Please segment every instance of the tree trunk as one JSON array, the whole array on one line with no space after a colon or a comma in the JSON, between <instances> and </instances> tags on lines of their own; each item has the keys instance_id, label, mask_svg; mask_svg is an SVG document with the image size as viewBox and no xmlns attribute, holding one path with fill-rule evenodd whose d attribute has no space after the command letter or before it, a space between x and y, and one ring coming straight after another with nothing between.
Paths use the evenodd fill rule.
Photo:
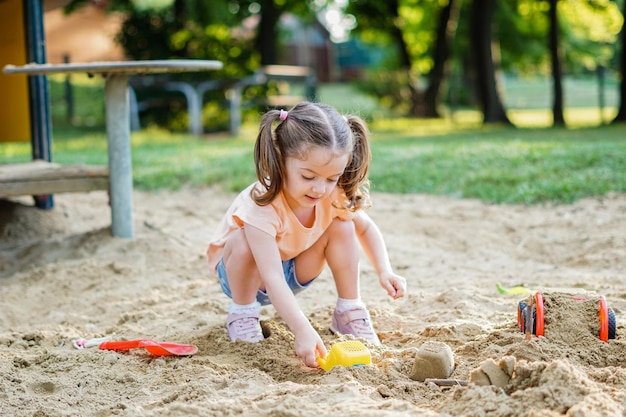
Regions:
<instances>
[{"instance_id":1,"label":"tree trunk","mask_svg":"<svg viewBox=\"0 0 626 417\"><path fill-rule=\"evenodd\" d=\"M436 35L436 41L433 56L434 64L429 76L429 84L424 96L425 107L424 112L426 117L441 117L438 110L440 102L442 86L449 73L448 68L450 49L450 45L455 35L458 22L458 18L461 0L449 0L448 4L441 9Z\"/></svg>"},{"instance_id":2,"label":"tree trunk","mask_svg":"<svg viewBox=\"0 0 626 417\"><path fill-rule=\"evenodd\" d=\"M492 33L493 17L495 9L495 0L474 0L472 6L470 27L471 44L474 49L474 55L477 85L477 95L482 107L484 117L483 123L500 123L511 124L507 116L501 101L496 80L496 71L493 58L492 49Z\"/></svg>"},{"instance_id":3,"label":"tree trunk","mask_svg":"<svg viewBox=\"0 0 626 417\"><path fill-rule=\"evenodd\" d=\"M626 23L622 27L620 35L620 69L621 73L620 90L620 102L618 112L615 118L611 123L621 123L626 122L626 52ZM626 17L626 2L623 2L623 8L622 15Z\"/></svg>"},{"instance_id":4,"label":"tree trunk","mask_svg":"<svg viewBox=\"0 0 626 417\"><path fill-rule=\"evenodd\" d=\"M185 0L175 0L173 6L174 22L168 27L164 26L162 30L167 38L169 40L171 33L172 33L185 27L185 23L187 19L186 11ZM172 58L179 58L181 59L187 57L187 52L186 47L182 49L174 50L170 52Z\"/></svg>"},{"instance_id":5,"label":"tree trunk","mask_svg":"<svg viewBox=\"0 0 626 417\"><path fill-rule=\"evenodd\" d=\"M553 88L553 126L564 126L565 124L563 113L563 91L562 86L561 57L559 43L559 31L557 15L557 6L558 0L550 0L549 15L550 28L549 29L549 47L552 66Z\"/></svg>"},{"instance_id":6,"label":"tree trunk","mask_svg":"<svg viewBox=\"0 0 626 417\"><path fill-rule=\"evenodd\" d=\"M391 36L395 41L399 48L400 54L400 68L407 73L409 81L410 80L411 70L411 58L409 52L408 46L405 41L402 32L400 28L394 25L391 31ZM409 82L408 88L409 88L411 100L410 108L409 112L411 116L418 117L424 117L423 96L413 83ZM393 15L393 21L400 21L399 10L399 4L398 0L389 0L389 10Z\"/></svg>"},{"instance_id":7,"label":"tree trunk","mask_svg":"<svg viewBox=\"0 0 626 417\"><path fill-rule=\"evenodd\" d=\"M400 56L400 67L404 69L411 69L411 60L410 55L408 51L408 46L404 40L402 30L395 24L391 29L391 35L394 40L397 44L399 48ZM399 4L398 0L389 0L388 7L389 7L389 11L392 15L392 19L395 23L400 20L399 13Z\"/></svg>"},{"instance_id":8,"label":"tree trunk","mask_svg":"<svg viewBox=\"0 0 626 417\"><path fill-rule=\"evenodd\" d=\"M280 15L279 11L274 3L274 0L261 0L259 2L261 6L261 16L255 41L255 45L260 54L262 66L276 64L278 63L277 42L278 33L277 29L277 25Z\"/></svg>"}]
</instances>

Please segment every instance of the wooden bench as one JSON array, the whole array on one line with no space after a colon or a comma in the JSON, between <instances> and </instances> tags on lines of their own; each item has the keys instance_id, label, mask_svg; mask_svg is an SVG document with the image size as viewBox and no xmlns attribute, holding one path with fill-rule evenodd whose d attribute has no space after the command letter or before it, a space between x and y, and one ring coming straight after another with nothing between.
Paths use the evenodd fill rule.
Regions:
<instances>
[{"instance_id":1,"label":"wooden bench","mask_svg":"<svg viewBox=\"0 0 626 417\"><path fill-rule=\"evenodd\" d=\"M37 160L31 162L14 164L0 164L0 198L29 195L48 195L60 193L83 192L99 190L109 190L109 169L104 166L82 165L64 165Z\"/></svg>"}]
</instances>

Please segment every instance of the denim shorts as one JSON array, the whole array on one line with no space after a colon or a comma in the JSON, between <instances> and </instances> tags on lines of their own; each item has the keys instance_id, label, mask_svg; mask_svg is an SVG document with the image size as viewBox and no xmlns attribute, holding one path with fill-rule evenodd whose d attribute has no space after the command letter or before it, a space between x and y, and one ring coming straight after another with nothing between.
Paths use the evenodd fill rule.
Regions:
<instances>
[{"instance_id":1,"label":"denim shorts","mask_svg":"<svg viewBox=\"0 0 626 417\"><path fill-rule=\"evenodd\" d=\"M282 262L283 270L286 282L294 295L306 288L314 281L314 279L304 285L299 283L297 280L295 272L295 259L291 259ZM225 268L223 258L221 258L217 266L218 279L223 292L229 297L232 298L232 294L229 285ZM271 304L270 298L265 291L258 290L256 300L262 305L267 305Z\"/></svg>"}]
</instances>

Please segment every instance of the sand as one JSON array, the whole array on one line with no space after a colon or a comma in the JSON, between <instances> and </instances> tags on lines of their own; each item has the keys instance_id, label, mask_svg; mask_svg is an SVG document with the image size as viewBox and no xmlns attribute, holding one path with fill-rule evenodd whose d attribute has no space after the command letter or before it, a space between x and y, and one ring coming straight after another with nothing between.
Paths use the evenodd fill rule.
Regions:
<instances>
[{"instance_id":1,"label":"sand","mask_svg":"<svg viewBox=\"0 0 626 417\"><path fill-rule=\"evenodd\" d=\"M109 234L110 216L105 193L57 195L55 210L45 212L30 207L30 199L0 202L0 415L21 416L237 416L514 416L613 416L626 414L625 324L626 320L626 194L581 200L573 205L541 206L490 205L483 202L431 196L374 194L370 213L384 232L394 267L408 279L408 296L394 302L379 286L370 264L362 263L362 293L383 344L380 348L371 346L372 365L324 370L306 368L292 351L293 337L271 306L262 308L263 327L270 337L258 344L230 343L223 323L229 301L207 269L204 254L210 235L234 195L212 188L155 193L135 192L134 203L136 237L132 240L113 238ZM512 369L503 386L473 384L446 387L412 380L409 376L419 347L430 341L446 343L454 354L455 368L450 378L467 381L471 372L503 362ZM546 337L527 339L516 325L517 304L524 296L498 293L496 283L509 287L521 284L556 294L546 308ZM71 346L74 339L109 336L116 340L148 339L193 344L200 350L190 357L153 357L142 349L124 353ZM335 298L332 280L327 270L308 290L298 295L300 305L329 347L339 339L328 331ZM604 295L617 318L617 338L606 343L598 338L599 320L586 305L554 301L572 289Z\"/></svg>"}]
</instances>

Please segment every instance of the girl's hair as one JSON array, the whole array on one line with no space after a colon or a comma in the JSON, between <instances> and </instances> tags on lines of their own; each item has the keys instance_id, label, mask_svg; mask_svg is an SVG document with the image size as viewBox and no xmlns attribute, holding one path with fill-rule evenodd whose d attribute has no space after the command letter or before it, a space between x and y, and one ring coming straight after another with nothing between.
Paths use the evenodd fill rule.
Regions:
<instances>
[{"instance_id":1,"label":"girl's hair","mask_svg":"<svg viewBox=\"0 0 626 417\"><path fill-rule=\"evenodd\" d=\"M350 158L344 172L339 179L337 184L345 193L348 201L342 204L343 208L353 211L370 207L368 174L371 158L369 143L369 133L364 121L360 117L351 115L342 116L331 106L322 103L300 102L287 113L281 110L270 110L263 116L255 145L254 154L257 178L267 191L262 194L253 194L252 197L256 203L262 206L267 205L281 192L285 175L285 158L290 157L302 159L306 157L309 150L315 146L330 149L337 155L349 154ZM278 126L272 131L273 123L280 120Z\"/></svg>"}]
</instances>

